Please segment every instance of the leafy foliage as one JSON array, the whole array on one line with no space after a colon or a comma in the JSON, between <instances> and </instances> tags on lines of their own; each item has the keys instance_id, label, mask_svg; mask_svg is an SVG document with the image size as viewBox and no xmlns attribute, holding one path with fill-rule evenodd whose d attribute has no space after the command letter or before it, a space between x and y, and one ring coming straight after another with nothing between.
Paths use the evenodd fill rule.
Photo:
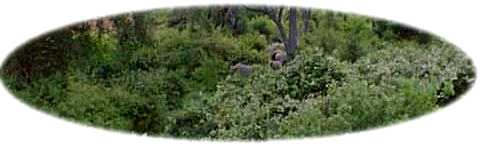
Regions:
<instances>
[{"instance_id":1,"label":"leafy foliage","mask_svg":"<svg viewBox=\"0 0 480 146\"><path fill-rule=\"evenodd\" d=\"M145 134L172 137L240 140L249 139L260 140L274 138L289 138L338 134L383 126L419 116L436 110L450 103L466 91L475 79L474 68L471 61L459 49L429 34L394 23L358 16L318 10L312 11L310 31L301 33L297 55L276 71L269 66L271 56L265 49L280 36L275 22L263 13L256 12L254 8L217 6L204 8L155 10L141 13L125 14L110 18L102 18L98 20L115 20L109 31L90 30L94 23L77 24L38 38L23 46L6 60L1 70L2 80L15 96L33 106L55 115L84 124L105 128ZM252 65L253 73L246 76L232 72L229 67L237 63ZM286 13L277 18L287 18Z\"/></svg>"}]
</instances>

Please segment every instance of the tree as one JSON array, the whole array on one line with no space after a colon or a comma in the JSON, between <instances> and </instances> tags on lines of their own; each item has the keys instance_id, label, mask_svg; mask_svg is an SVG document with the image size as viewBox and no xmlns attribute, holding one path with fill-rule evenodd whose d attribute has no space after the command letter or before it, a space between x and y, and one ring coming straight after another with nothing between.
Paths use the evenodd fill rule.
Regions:
<instances>
[{"instance_id":1,"label":"tree","mask_svg":"<svg viewBox=\"0 0 480 146\"><path fill-rule=\"evenodd\" d=\"M137 38L139 42L146 43L148 42L147 32L147 28L145 20L145 14L139 13L133 14L133 17L134 24L135 35Z\"/></svg>"},{"instance_id":2,"label":"tree","mask_svg":"<svg viewBox=\"0 0 480 146\"><path fill-rule=\"evenodd\" d=\"M259 12L264 14L268 16L276 25L279 32L281 41L283 42L286 48L288 55L288 60L292 60L295 56L296 50L298 47L299 34L298 27L298 8L292 7L287 8L288 10L288 35L283 22L283 13L286 8L284 7L252 7L244 6L249 10ZM304 12L303 19L304 23L303 32L307 32L309 27L310 11L308 10L302 10L303 14Z\"/></svg>"},{"instance_id":3,"label":"tree","mask_svg":"<svg viewBox=\"0 0 480 146\"><path fill-rule=\"evenodd\" d=\"M288 40L286 44L286 49L288 56L288 60L290 60L294 58L296 50L298 46L298 38L297 13L297 9L295 8L290 8L289 17L289 33ZM286 39L285 37L284 39Z\"/></svg>"},{"instance_id":4,"label":"tree","mask_svg":"<svg viewBox=\"0 0 480 146\"><path fill-rule=\"evenodd\" d=\"M312 13L311 14L311 9L302 9L301 12L302 10L303 24L303 33L309 32L310 30L310 21Z\"/></svg>"}]
</instances>

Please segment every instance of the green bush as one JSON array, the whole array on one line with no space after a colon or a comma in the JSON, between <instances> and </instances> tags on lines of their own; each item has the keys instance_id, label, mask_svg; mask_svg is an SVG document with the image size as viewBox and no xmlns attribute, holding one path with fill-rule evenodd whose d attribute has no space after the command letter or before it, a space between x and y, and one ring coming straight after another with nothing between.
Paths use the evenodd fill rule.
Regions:
<instances>
[{"instance_id":1,"label":"green bush","mask_svg":"<svg viewBox=\"0 0 480 146\"><path fill-rule=\"evenodd\" d=\"M63 102L66 95L66 79L63 73L58 72L49 76L37 79L27 84L22 85L17 85L20 83L16 79L12 78L3 78L4 81L8 88L13 89L12 92L15 95L19 97L25 102L32 105L38 106L40 109L48 111L55 111L54 107ZM19 89L18 86L22 86Z\"/></svg>"},{"instance_id":2,"label":"green bush","mask_svg":"<svg viewBox=\"0 0 480 146\"><path fill-rule=\"evenodd\" d=\"M436 43L429 46L400 43L401 47L393 46L387 47L380 51L373 52L366 56L361 58L358 62L353 65L359 74L357 76L367 81L372 84L378 84L387 83L390 81L400 77L411 78L428 81L439 90L438 97L442 104L446 104L460 95L451 96L456 92L461 93L468 87L468 83L472 83L475 76L474 77L472 62L464 59L465 55L453 46L442 43ZM452 87L455 81L456 91Z\"/></svg>"},{"instance_id":3,"label":"green bush","mask_svg":"<svg viewBox=\"0 0 480 146\"><path fill-rule=\"evenodd\" d=\"M317 53L312 55L304 55L296 57L292 62L288 64L286 73L285 74L289 87L286 92L290 97L298 99L302 99L307 98L312 94L326 95L326 92L330 84L333 84L337 82L342 82L345 75L342 68L342 63L332 57L324 55L321 53Z\"/></svg>"},{"instance_id":4,"label":"green bush","mask_svg":"<svg viewBox=\"0 0 480 146\"><path fill-rule=\"evenodd\" d=\"M277 33L276 29L277 29L275 25L268 17L264 16L260 16L252 18L247 23L248 32L252 33L256 33L264 35L269 39Z\"/></svg>"}]
</instances>

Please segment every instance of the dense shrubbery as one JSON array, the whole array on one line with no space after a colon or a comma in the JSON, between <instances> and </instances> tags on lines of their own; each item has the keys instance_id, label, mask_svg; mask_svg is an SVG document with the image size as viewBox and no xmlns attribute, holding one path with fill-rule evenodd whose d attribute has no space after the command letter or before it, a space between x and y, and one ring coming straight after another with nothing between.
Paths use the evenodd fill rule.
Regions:
<instances>
[{"instance_id":1,"label":"dense shrubbery","mask_svg":"<svg viewBox=\"0 0 480 146\"><path fill-rule=\"evenodd\" d=\"M431 112L450 102L466 91L474 79L474 69L471 62L455 47L429 35L388 22L373 20L368 18L321 11L313 11L310 31L302 33L297 55L279 70L272 69L268 63L270 58L264 49L274 41L279 34L275 24L267 16L238 8L242 13L237 23L220 19L224 15L222 7L212 7L208 9L193 9L161 10L132 15L124 15L113 18L117 26L115 31L92 30L74 26L42 37L24 46L7 60L2 68L3 81L13 94L29 104L53 114L86 124L107 128L155 135L188 138L237 139L255 139L282 138L337 134L382 126ZM252 64L254 72L248 76L232 73L229 66L237 63ZM134 24L129 24L131 19L140 19Z\"/></svg>"}]
</instances>

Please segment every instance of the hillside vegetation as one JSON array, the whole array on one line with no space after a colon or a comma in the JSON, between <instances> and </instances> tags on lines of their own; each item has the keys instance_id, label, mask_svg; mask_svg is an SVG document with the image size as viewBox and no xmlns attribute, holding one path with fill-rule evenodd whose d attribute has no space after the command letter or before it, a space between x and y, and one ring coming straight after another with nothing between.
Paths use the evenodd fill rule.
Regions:
<instances>
[{"instance_id":1,"label":"hillside vegetation","mask_svg":"<svg viewBox=\"0 0 480 146\"><path fill-rule=\"evenodd\" d=\"M66 27L36 38L18 49L3 63L1 74L4 84L19 99L36 108L54 115L84 124L110 129L149 135L180 138L242 140L260 140L276 138L292 138L338 134L383 126L413 118L436 110L450 103L465 92L475 79L473 63L456 47L435 36L392 22L355 15L327 11L288 7L213 6L181 9L166 9L124 14L92 20ZM271 58L266 50L274 42L285 44L288 60L278 69L273 69L270 64ZM252 67L252 72L246 76L230 69L238 62Z\"/></svg>"}]
</instances>

